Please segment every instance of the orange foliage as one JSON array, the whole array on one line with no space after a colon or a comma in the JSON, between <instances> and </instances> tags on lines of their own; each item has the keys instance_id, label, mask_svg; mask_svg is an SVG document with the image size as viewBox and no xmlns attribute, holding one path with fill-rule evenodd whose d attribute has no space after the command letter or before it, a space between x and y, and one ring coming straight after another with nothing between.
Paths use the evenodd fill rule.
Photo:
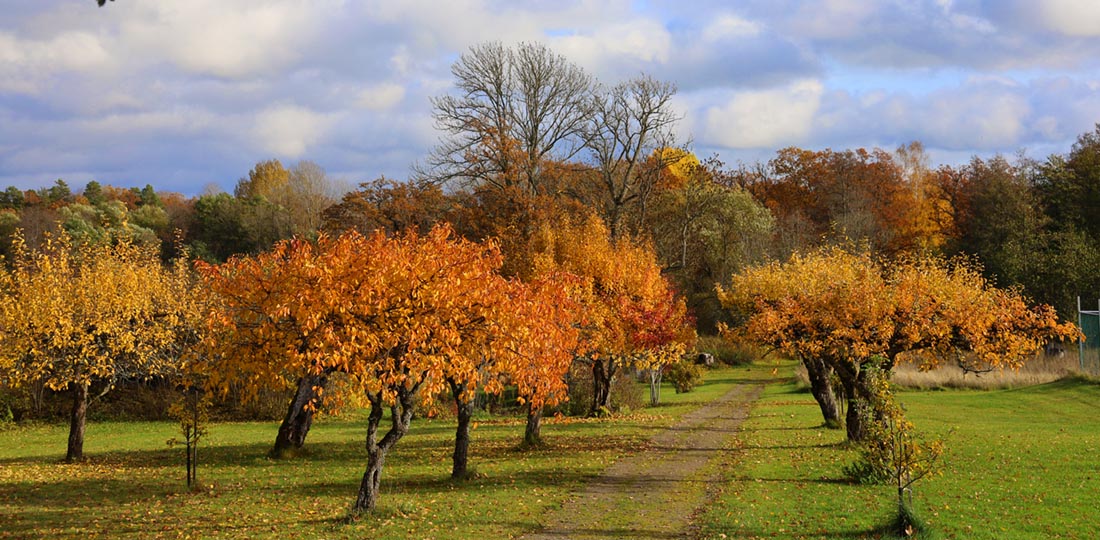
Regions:
<instances>
[{"instance_id":1,"label":"orange foliage","mask_svg":"<svg viewBox=\"0 0 1100 540\"><path fill-rule=\"evenodd\" d=\"M532 238L532 272L537 276L563 271L575 275L579 281L571 289L572 298L578 303L585 347L593 356L612 357L623 363L641 362L646 353L677 343L688 348L694 344L694 332L683 300L675 295L668 280L661 273L652 247L623 237L613 241L605 224L593 215L582 223L545 225Z\"/></svg>"},{"instance_id":2,"label":"orange foliage","mask_svg":"<svg viewBox=\"0 0 1100 540\"><path fill-rule=\"evenodd\" d=\"M950 201L940 186L940 173L923 168L923 151L917 143L899 151L899 159L882 150L813 151L794 148L781 149L764 170L742 174L741 182L752 194L775 214L779 221L793 227L808 223L810 229L801 233L808 239L827 237L868 242L872 248L894 254L937 248L943 245L952 226Z\"/></svg>"},{"instance_id":3,"label":"orange foliage","mask_svg":"<svg viewBox=\"0 0 1100 540\"><path fill-rule=\"evenodd\" d=\"M960 261L949 263L941 259L907 260L884 268L865 254L853 254L830 247L804 256L795 254L787 263L776 263L747 269L734 277L728 289L718 288L722 305L749 315L743 331L752 339L797 356L831 358L837 368L855 368L876 356L883 359L888 370L895 361L909 359L929 370L951 359L975 370L999 367L1015 368L1049 340L1076 337L1074 325L1059 322L1050 306L1028 307L1026 299L1014 290L998 289L987 282L973 266Z\"/></svg>"}]
</instances>

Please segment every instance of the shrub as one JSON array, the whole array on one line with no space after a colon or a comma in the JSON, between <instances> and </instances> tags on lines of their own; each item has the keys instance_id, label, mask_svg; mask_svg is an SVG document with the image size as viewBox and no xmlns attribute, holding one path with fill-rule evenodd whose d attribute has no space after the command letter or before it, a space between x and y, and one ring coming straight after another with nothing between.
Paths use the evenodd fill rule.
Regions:
<instances>
[{"instance_id":1,"label":"shrub","mask_svg":"<svg viewBox=\"0 0 1100 540\"><path fill-rule=\"evenodd\" d=\"M891 484L897 492L897 510L895 518L889 526L892 533L907 537L928 538L931 534L922 520L914 514L911 503L913 485L926 476L937 474L941 467L939 460L944 450L943 442L939 440L926 441L919 437L912 423L906 419L902 407L896 402L886 373L873 371L867 374L871 391L869 411L873 411L874 418L869 421L866 440L862 444L859 461L845 468L845 473L857 482Z\"/></svg>"},{"instance_id":2,"label":"shrub","mask_svg":"<svg viewBox=\"0 0 1100 540\"><path fill-rule=\"evenodd\" d=\"M684 393L692 391L695 387L702 383L704 379L704 368L689 360L682 360L670 365L667 369L666 376L673 384L677 393Z\"/></svg>"},{"instance_id":3,"label":"shrub","mask_svg":"<svg viewBox=\"0 0 1100 540\"><path fill-rule=\"evenodd\" d=\"M746 344L734 344L719 336L699 336L696 345L698 352L711 354L717 361L730 366L747 365L754 361L759 355L755 348Z\"/></svg>"},{"instance_id":4,"label":"shrub","mask_svg":"<svg viewBox=\"0 0 1100 540\"><path fill-rule=\"evenodd\" d=\"M634 410L638 410L644 407L647 402L645 394L645 388L630 374L629 370L621 370L612 381L610 389L610 395L612 407L615 412L621 412L625 413Z\"/></svg>"}]
</instances>

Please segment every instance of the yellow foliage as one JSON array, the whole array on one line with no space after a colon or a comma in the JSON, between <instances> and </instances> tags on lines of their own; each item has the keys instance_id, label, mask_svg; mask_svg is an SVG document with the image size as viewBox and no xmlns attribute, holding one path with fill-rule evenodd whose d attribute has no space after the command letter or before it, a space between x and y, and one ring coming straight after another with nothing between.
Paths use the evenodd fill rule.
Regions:
<instances>
[{"instance_id":1,"label":"yellow foliage","mask_svg":"<svg viewBox=\"0 0 1100 540\"><path fill-rule=\"evenodd\" d=\"M664 172L670 177L665 180L665 185L681 185L689 180L692 175L697 171L701 164L698 158L692 153L679 148L665 147L655 151L655 157L664 167Z\"/></svg>"},{"instance_id":2,"label":"yellow foliage","mask_svg":"<svg viewBox=\"0 0 1100 540\"><path fill-rule=\"evenodd\" d=\"M595 356L618 358L620 362L650 365L655 363L675 361L671 352L694 346L695 335L683 299L676 296L669 281L663 276L654 251L650 245L624 237L613 240L607 227L600 218L592 216L578 224L564 223L544 224L533 236L533 273L537 276L563 272L575 276L575 281L570 285L569 294L579 307L582 340L586 351Z\"/></svg>"},{"instance_id":3,"label":"yellow foliage","mask_svg":"<svg viewBox=\"0 0 1100 540\"><path fill-rule=\"evenodd\" d=\"M0 369L15 386L39 381L56 390L103 381L110 385L120 377L139 378L174 373L179 367L179 359L188 341L194 341L201 302L186 264L180 262L170 269L161 264L155 249L121 240L114 245L94 244L74 245L64 231L46 239L41 250L31 251L19 235L14 239L12 264L0 271L0 329L5 345L0 351Z\"/></svg>"},{"instance_id":4,"label":"yellow foliage","mask_svg":"<svg viewBox=\"0 0 1100 540\"><path fill-rule=\"evenodd\" d=\"M718 287L718 297L724 306L749 316L742 331L755 341L768 344L795 356L827 358L856 365L876 356L892 364L902 353L913 352L903 358L920 362L923 369L933 368L950 359L973 369L1016 367L1049 340L1076 337L1074 325L1060 323L1050 306L1030 307L1017 291L998 289L987 282L973 266L961 261L950 263L941 259L900 260L886 269L865 254L853 254L837 248L826 248L807 255L796 254L788 261L749 268L734 276L729 289Z\"/></svg>"}]
</instances>

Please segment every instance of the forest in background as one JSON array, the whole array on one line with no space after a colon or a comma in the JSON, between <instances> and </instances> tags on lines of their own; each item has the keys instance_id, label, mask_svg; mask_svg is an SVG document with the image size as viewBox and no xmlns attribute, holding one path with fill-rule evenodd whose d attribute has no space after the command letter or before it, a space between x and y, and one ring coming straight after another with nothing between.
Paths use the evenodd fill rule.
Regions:
<instances>
[{"instance_id":1,"label":"forest in background","mask_svg":"<svg viewBox=\"0 0 1100 540\"><path fill-rule=\"evenodd\" d=\"M102 241L123 237L160 248L166 261L185 246L194 257L211 262L263 252L280 239L353 229L397 231L413 226L425 232L433 222L449 221L463 237L478 239L530 225L540 208L561 207L572 213L592 212L618 222L616 233L647 240L697 316L702 331L711 331L722 315L713 289L747 264L786 259L790 254L827 244L864 248L883 259L928 255L961 256L979 262L986 276L1001 286L1018 287L1035 302L1051 304L1064 318L1075 318L1077 295L1088 302L1100 296L1100 221L1093 216L1100 207L1100 128L1081 135L1068 153L1052 155L1041 161L1023 157L974 158L963 166L933 165L917 141L896 149L812 150L785 147L767 162L729 167L713 158L700 161L687 150L655 149L643 159L619 205L594 166L578 161L542 163L543 195L511 185L376 179L350 191L316 164L305 160L289 167L274 159L260 162L237 182L234 193L209 192L193 197L156 190L153 185L128 189L91 182L75 189L62 179L35 191L8 187L0 196L0 253L10 254L14 231L22 230L31 248L48 232L63 228L77 240Z\"/></svg>"}]
</instances>

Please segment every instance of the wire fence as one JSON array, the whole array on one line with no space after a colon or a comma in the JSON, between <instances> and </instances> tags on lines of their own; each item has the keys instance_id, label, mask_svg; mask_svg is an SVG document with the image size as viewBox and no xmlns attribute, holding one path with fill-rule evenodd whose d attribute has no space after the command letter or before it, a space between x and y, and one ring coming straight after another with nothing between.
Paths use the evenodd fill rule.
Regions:
<instances>
[{"instance_id":1,"label":"wire fence","mask_svg":"<svg viewBox=\"0 0 1100 540\"><path fill-rule=\"evenodd\" d=\"M1080 298L1078 298L1078 324L1085 338L1079 342L1079 358L1080 368L1083 373L1100 374L1100 300L1097 304L1097 310L1089 310L1083 309Z\"/></svg>"}]
</instances>

